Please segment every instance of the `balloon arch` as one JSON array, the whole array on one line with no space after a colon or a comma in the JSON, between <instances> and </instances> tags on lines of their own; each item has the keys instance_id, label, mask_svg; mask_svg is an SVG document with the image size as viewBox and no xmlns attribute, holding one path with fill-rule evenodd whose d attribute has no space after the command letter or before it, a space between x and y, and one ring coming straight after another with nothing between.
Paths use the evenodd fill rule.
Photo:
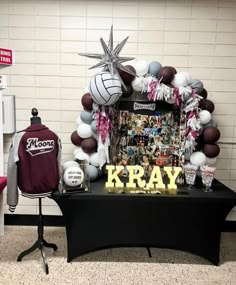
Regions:
<instances>
[{"instance_id":1,"label":"balloon arch","mask_svg":"<svg viewBox=\"0 0 236 285\"><path fill-rule=\"evenodd\" d=\"M119 53L126 42L127 38L119 44L113 50L113 30L111 29L108 47L102 39L100 40L104 51L104 55L95 54L81 54L81 55L100 59L100 63L92 67L100 67L104 68L91 78L87 92L81 97L81 102L84 109L80 114L76 121L77 128L71 133L71 141L76 147L74 151L74 159L79 161L83 160L87 160L89 164L86 170L91 180L95 180L99 177L103 165L110 162L111 135L114 127L113 123L114 117L117 117L117 107L122 99L128 100L132 100L135 93L139 93L148 102L157 102L164 101L168 104L174 105L178 110L184 120L184 128L182 131L181 151L180 155L184 154L185 165L191 163L196 169L204 165L211 166L215 165L216 159L220 152L220 148L217 143L220 137L220 132L217 126L217 122L211 118L215 108L214 103L208 99L208 93L202 81L198 79L192 79L191 75L187 72L177 72L176 68L169 66L162 66L160 62L154 61L149 63L144 60L120 57ZM122 63L128 60L130 62L124 66Z\"/></svg>"}]
</instances>

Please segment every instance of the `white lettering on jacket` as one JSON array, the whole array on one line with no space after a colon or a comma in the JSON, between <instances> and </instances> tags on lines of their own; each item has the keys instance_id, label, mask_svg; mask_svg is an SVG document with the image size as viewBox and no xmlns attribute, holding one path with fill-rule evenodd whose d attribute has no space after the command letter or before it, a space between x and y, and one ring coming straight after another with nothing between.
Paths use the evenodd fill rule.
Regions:
<instances>
[{"instance_id":1,"label":"white lettering on jacket","mask_svg":"<svg viewBox=\"0 0 236 285\"><path fill-rule=\"evenodd\" d=\"M54 147L54 140L43 140L41 141L37 139L39 138L28 138L27 140L26 151L32 156L34 156L47 153L53 151Z\"/></svg>"}]
</instances>

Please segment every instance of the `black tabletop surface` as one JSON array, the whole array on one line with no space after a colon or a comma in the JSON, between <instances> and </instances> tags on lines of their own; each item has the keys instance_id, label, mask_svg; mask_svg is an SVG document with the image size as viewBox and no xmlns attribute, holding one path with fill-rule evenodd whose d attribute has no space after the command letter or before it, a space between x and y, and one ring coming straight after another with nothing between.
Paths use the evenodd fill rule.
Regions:
<instances>
[{"instance_id":1,"label":"black tabletop surface","mask_svg":"<svg viewBox=\"0 0 236 285\"><path fill-rule=\"evenodd\" d=\"M109 193L108 189L105 187L106 177L102 177L97 182L91 182L90 187L90 191L76 191L72 192L61 193L57 191L53 193L53 197L55 200L62 196L67 197L70 199L110 199L108 198L115 199L148 199L152 198L161 199L166 199L172 197L178 199L192 199L212 199L216 200L221 199L234 200L236 204L236 192L229 188L219 181L215 179L213 182L212 187L213 192L204 192L201 183L197 180L195 187L191 190L186 190L186 186L177 187L177 191L165 189L165 191L161 190L161 194L148 194L126 193Z\"/></svg>"}]
</instances>

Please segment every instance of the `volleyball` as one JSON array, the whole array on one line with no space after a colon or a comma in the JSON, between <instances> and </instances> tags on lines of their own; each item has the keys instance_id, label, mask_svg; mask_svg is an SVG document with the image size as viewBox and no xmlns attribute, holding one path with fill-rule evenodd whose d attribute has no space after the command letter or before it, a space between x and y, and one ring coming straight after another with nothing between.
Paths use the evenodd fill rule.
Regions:
<instances>
[{"instance_id":1,"label":"volleyball","mask_svg":"<svg viewBox=\"0 0 236 285\"><path fill-rule=\"evenodd\" d=\"M84 174L82 170L78 165L78 167L72 166L70 167L68 167L65 171L63 177L65 184L70 187L75 187L81 185L84 179Z\"/></svg>"},{"instance_id":2,"label":"volleyball","mask_svg":"<svg viewBox=\"0 0 236 285\"><path fill-rule=\"evenodd\" d=\"M92 98L97 104L102 105L106 105L106 106L115 104L118 100L122 94L122 90L121 85L119 78L117 74L112 75L110 72L103 72L96 74L91 80L89 86L90 93L92 97Z\"/></svg>"},{"instance_id":3,"label":"volleyball","mask_svg":"<svg viewBox=\"0 0 236 285\"><path fill-rule=\"evenodd\" d=\"M63 165L63 170L65 171L67 168L72 167L79 167L79 164L75 161L69 160L71 161L66 161Z\"/></svg>"}]
</instances>

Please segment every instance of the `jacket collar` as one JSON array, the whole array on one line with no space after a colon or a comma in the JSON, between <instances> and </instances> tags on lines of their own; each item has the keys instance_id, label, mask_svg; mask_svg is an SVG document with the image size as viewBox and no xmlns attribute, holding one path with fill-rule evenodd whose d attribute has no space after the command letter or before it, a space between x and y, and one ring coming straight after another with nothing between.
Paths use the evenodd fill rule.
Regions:
<instances>
[{"instance_id":1,"label":"jacket collar","mask_svg":"<svg viewBox=\"0 0 236 285\"><path fill-rule=\"evenodd\" d=\"M42 124L35 124L33 125L32 125L26 128L24 131L28 132L37 131L47 129L49 128Z\"/></svg>"}]
</instances>

